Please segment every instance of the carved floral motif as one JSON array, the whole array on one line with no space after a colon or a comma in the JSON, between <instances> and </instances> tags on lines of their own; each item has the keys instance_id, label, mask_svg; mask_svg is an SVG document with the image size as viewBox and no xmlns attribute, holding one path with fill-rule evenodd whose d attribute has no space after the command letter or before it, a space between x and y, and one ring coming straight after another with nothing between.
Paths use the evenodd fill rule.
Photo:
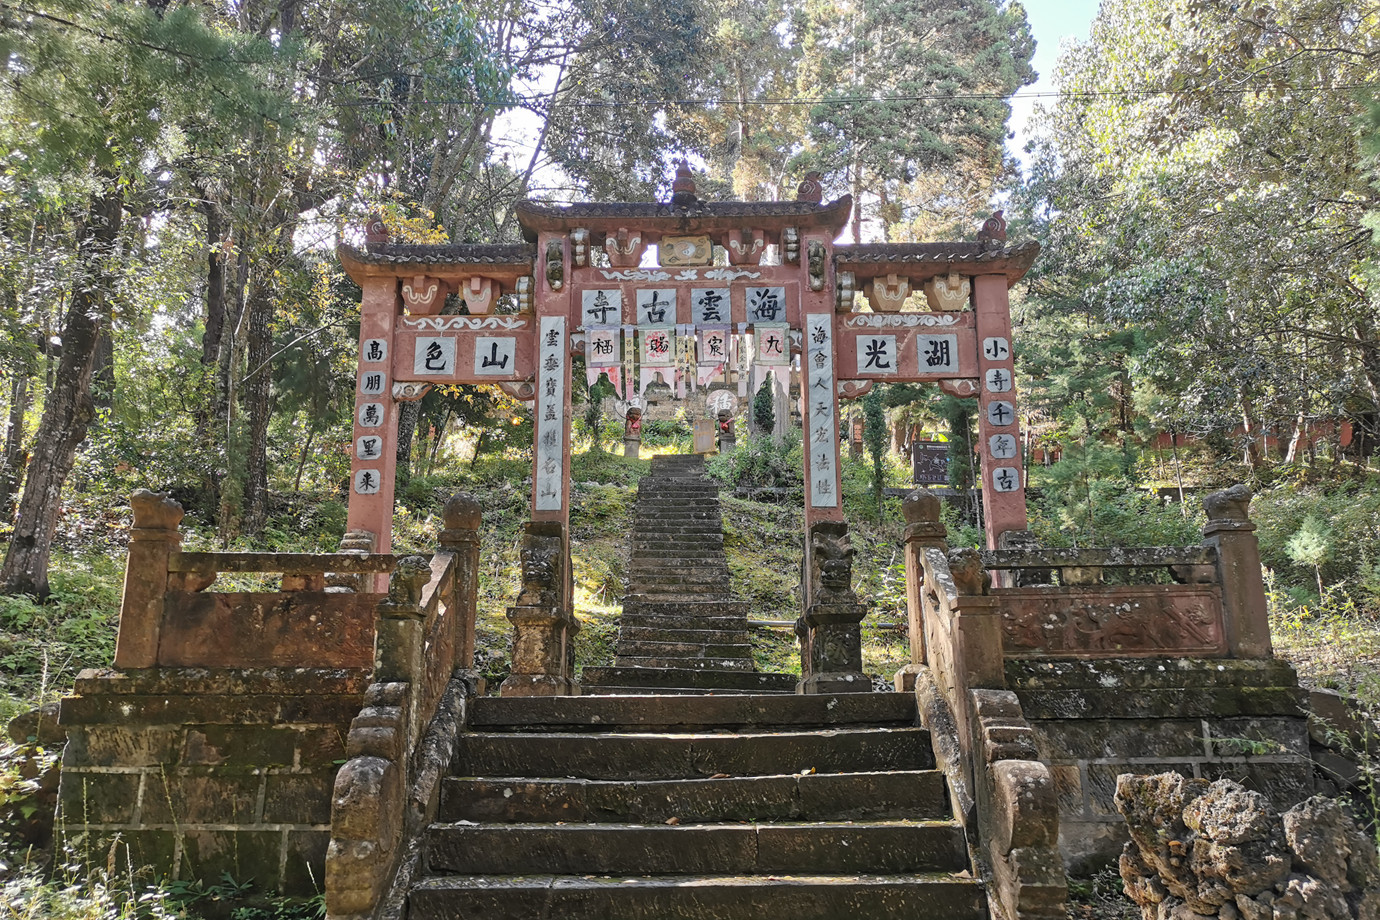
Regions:
<instances>
[{"instance_id":1,"label":"carved floral motif","mask_svg":"<svg viewBox=\"0 0 1380 920\"><path fill-rule=\"evenodd\" d=\"M1225 649L1220 596L1214 587L1149 585L998 589L995 593L1000 596L1007 654L1019 656L1042 655L1077 657L1103 657L1175 654L1221 654Z\"/></svg>"}]
</instances>

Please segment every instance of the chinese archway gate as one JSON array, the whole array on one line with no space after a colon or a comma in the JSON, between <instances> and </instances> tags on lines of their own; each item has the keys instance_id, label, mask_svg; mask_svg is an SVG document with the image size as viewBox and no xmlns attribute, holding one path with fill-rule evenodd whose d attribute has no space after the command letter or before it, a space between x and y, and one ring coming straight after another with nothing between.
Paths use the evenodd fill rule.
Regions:
<instances>
[{"instance_id":1,"label":"chinese archway gate","mask_svg":"<svg viewBox=\"0 0 1380 920\"><path fill-rule=\"evenodd\" d=\"M532 405L536 424L530 521L522 545L523 588L509 614L516 627L512 674L501 689L506 695L577 694L573 673L574 616L569 543L572 355L584 354L589 374L605 373L625 397L658 380L681 392L734 368L741 387L798 360L805 445L805 559L800 623L805 693L863 689L858 632L864 609L851 590L851 551L839 496L839 400L860 397L876 382L935 382L948 393L979 398L983 498L988 548L1001 547L1004 533L1025 531L1026 515L1007 289L1032 265L1038 245L1007 246L1000 215L986 222L976 242L834 245L850 214L853 201L701 202L683 169L671 203L518 204L517 211L527 244L392 244L377 219L368 228L364 250L342 245L341 262L363 292L347 546L384 552L390 550L398 406L438 384L496 384ZM463 299L468 315L441 315L451 292ZM501 295L513 295L516 313L495 313ZM860 312L856 293L864 293L872 310Z\"/></svg>"}]
</instances>

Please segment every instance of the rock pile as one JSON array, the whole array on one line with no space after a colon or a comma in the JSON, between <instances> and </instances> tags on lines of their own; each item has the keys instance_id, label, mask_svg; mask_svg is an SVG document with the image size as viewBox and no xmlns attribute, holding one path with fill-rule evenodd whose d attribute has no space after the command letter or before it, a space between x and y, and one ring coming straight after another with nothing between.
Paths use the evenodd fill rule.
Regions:
<instances>
[{"instance_id":1,"label":"rock pile","mask_svg":"<svg viewBox=\"0 0 1380 920\"><path fill-rule=\"evenodd\" d=\"M1375 845L1334 800L1317 795L1278 815L1264 796L1227 779L1210 782L1167 773L1154 776L1122 775L1117 781L1116 804L1128 825L1131 839L1120 858L1120 870L1127 895L1139 905L1146 920L1380 920L1380 862Z\"/></svg>"}]
</instances>

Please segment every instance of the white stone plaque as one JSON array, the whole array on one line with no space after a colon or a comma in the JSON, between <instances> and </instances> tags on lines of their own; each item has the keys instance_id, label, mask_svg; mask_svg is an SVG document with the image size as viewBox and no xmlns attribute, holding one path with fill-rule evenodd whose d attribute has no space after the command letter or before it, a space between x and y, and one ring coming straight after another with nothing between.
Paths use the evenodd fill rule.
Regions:
<instances>
[{"instance_id":1,"label":"white stone plaque","mask_svg":"<svg viewBox=\"0 0 1380 920\"><path fill-rule=\"evenodd\" d=\"M588 367L618 367L621 361L619 342L621 331L620 326L610 326L606 327L586 327L586 363Z\"/></svg>"},{"instance_id":2,"label":"white stone plaque","mask_svg":"<svg viewBox=\"0 0 1380 920\"><path fill-rule=\"evenodd\" d=\"M992 400L987 407L987 417L989 424L1000 427L1004 427L1014 424L1015 420L1014 408L1011 402L1000 400Z\"/></svg>"},{"instance_id":3,"label":"white stone plaque","mask_svg":"<svg viewBox=\"0 0 1380 920\"><path fill-rule=\"evenodd\" d=\"M512 337L496 337L480 336L475 338L475 347L473 373L477 376L507 376L514 372L516 358L517 340Z\"/></svg>"},{"instance_id":4,"label":"white stone plaque","mask_svg":"<svg viewBox=\"0 0 1380 920\"><path fill-rule=\"evenodd\" d=\"M1000 393L1009 392L1012 388L1012 375L1011 371L1003 367L990 368L985 372L984 379L985 386L988 392Z\"/></svg>"},{"instance_id":5,"label":"white stone plaque","mask_svg":"<svg viewBox=\"0 0 1380 920\"><path fill-rule=\"evenodd\" d=\"M1012 492L1018 490L1021 486L1020 470L1015 467L998 467L993 470L992 477L992 484L995 491L999 493Z\"/></svg>"},{"instance_id":6,"label":"white stone plaque","mask_svg":"<svg viewBox=\"0 0 1380 920\"><path fill-rule=\"evenodd\" d=\"M946 372L957 372L959 368L959 359L956 335L939 335L917 334L916 338L918 353L918 368L921 373Z\"/></svg>"},{"instance_id":7,"label":"white stone plaque","mask_svg":"<svg viewBox=\"0 0 1380 920\"><path fill-rule=\"evenodd\" d=\"M380 458L382 454L383 437L376 435L365 435L358 438L356 442L356 458L363 460L371 460Z\"/></svg>"},{"instance_id":8,"label":"white stone plaque","mask_svg":"<svg viewBox=\"0 0 1380 920\"><path fill-rule=\"evenodd\" d=\"M357 422L362 427L377 427L383 424L384 418L384 407L382 403L376 402L366 402L360 404L357 411Z\"/></svg>"},{"instance_id":9,"label":"white stone plaque","mask_svg":"<svg viewBox=\"0 0 1380 920\"><path fill-rule=\"evenodd\" d=\"M1016 457L1018 449L1017 440L1012 434L996 434L989 437L989 452L994 459L1010 459Z\"/></svg>"},{"instance_id":10,"label":"white stone plaque","mask_svg":"<svg viewBox=\"0 0 1380 920\"><path fill-rule=\"evenodd\" d=\"M581 293L582 323L585 327L615 325L622 322L622 290L616 289L604 289L586 290Z\"/></svg>"},{"instance_id":11,"label":"white stone plaque","mask_svg":"<svg viewBox=\"0 0 1380 920\"><path fill-rule=\"evenodd\" d=\"M362 362L371 363L379 363L387 359L388 344L387 340L379 338L369 338L362 343L360 357Z\"/></svg>"},{"instance_id":12,"label":"white stone plaque","mask_svg":"<svg viewBox=\"0 0 1380 920\"><path fill-rule=\"evenodd\" d=\"M420 336L416 338L413 372L418 375L453 375L456 368L456 339L452 337L438 337Z\"/></svg>"},{"instance_id":13,"label":"white stone plaque","mask_svg":"<svg viewBox=\"0 0 1380 920\"><path fill-rule=\"evenodd\" d=\"M809 498L812 508L836 508L839 503L837 476L837 396L834 378L832 334L832 314L809 314L806 318L805 335L809 386L802 400L807 416L805 422L805 449L809 452L806 465L809 479Z\"/></svg>"},{"instance_id":14,"label":"white stone plaque","mask_svg":"<svg viewBox=\"0 0 1380 920\"><path fill-rule=\"evenodd\" d=\"M898 372L896 335L861 335L856 338L857 369L859 374L894 374Z\"/></svg>"},{"instance_id":15,"label":"white stone plaque","mask_svg":"<svg viewBox=\"0 0 1380 920\"><path fill-rule=\"evenodd\" d=\"M675 324L676 318L676 289L640 289L636 290L637 321L639 325Z\"/></svg>"},{"instance_id":16,"label":"white stone plaque","mask_svg":"<svg viewBox=\"0 0 1380 920\"><path fill-rule=\"evenodd\" d=\"M984 358L991 361L1003 361L1010 356L1010 349L1007 339L1003 337L985 337L983 341L982 353Z\"/></svg>"},{"instance_id":17,"label":"white stone plaque","mask_svg":"<svg viewBox=\"0 0 1380 920\"><path fill-rule=\"evenodd\" d=\"M381 489L381 472L376 469L361 469L355 472L354 481L354 491L358 494L377 494Z\"/></svg>"},{"instance_id":18,"label":"white stone plaque","mask_svg":"<svg viewBox=\"0 0 1380 920\"><path fill-rule=\"evenodd\" d=\"M568 372L568 347L566 339L566 318L559 316L543 316L540 321L539 340L535 466L535 511L559 511L563 507L565 434L564 427L564 401Z\"/></svg>"},{"instance_id":19,"label":"white stone plaque","mask_svg":"<svg viewBox=\"0 0 1380 920\"><path fill-rule=\"evenodd\" d=\"M386 374L382 371L366 371L360 374L360 393L364 395L380 395L385 391L386 381Z\"/></svg>"},{"instance_id":20,"label":"white stone plaque","mask_svg":"<svg viewBox=\"0 0 1380 920\"><path fill-rule=\"evenodd\" d=\"M752 323L778 323L787 321L785 287L747 287L745 297L747 322Z\"/></svg>"},{"instance_id":21,"label":"white stone plaque","mask_svg":"<svg viewBox=\"0 0 1380 920\"><path fill-rule=\"evenodd\" d=\"M730 290L726 288L697 288L691 290L691 316L693 324L698 325L727 323L731 321L730 298Z\"/></svg>"}]
</instances>

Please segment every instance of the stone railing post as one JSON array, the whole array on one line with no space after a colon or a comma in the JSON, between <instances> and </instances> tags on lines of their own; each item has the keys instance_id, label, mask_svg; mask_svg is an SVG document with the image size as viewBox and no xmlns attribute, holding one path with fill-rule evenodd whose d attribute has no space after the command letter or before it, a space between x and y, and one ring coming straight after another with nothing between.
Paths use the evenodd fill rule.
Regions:
<instances>
[{"instance_id":1,"label":"stone railing post","mask_svg":"<svg viewBox=\"0 0 1380 920\"><path fill-rule=\"evenodd\" d=\"M950 570L957 592L953 607L952 627L955 665L959 672L961 684L965 689L1004 689L1006 685L1004 663L1004 643L998 598L987 595L988 578L977 550L961 547L948 553Z\"/></svg>"},{"instance_id":2,"label":"stone railing post","mask_svg":"<svg viewBox=\"0 0 1380 920\"><path fill-rule=\"evenodd\" d=\"M128 553L114 664L121 670L156 667L166 593L168 589L170 557L180 550L179 526L184 514L182 507L166 494L140 489L132 494L133 523Z\"/></svg>"},{"instance_id":3,"label":"stone railing post","mask_svg":"<svg viewBox=\"0 0 1380 920\"><path fill-rule=\"evenodd\" d=\"M1273 656L1258 542L1254 532L1257 528L1248 515L1252 491L1242 483L1228 489L1208 495L1203 502L1208 521L1203 530L1204 544L1216 548L1218 581L1221 586L1226 644L1230 655L1237 658L1267 658Z\"/></svg>"},{"instance_id":4,"label":"stone railing post","mask_svg":"<svg viewBox=\"0 0 1380 920\"><path fill-rule=\"evenodd\" d=\"M455 632L455 668L468 670L474 668L475 626L476 618L482 509L477 499L469 493L457 493L448 500L443 510L444 527L439 536L439 549L454 554L456 562L451 601Z\"/></svg>"},{"instance_id":5,"label":"stone railing post","mask_svg":"<svg viewBox=\"0 0 1380 920\"><path fill-rule=\"evenodd\" d=\"M577 695L580 689L574 679L573 660L573 639L579 627L571 607L564 526L558 522L529 522L522 543L521 554L523 585L515 606L509 607L507 615L515 627L510 675L499 688L502 696L540 696Z\"/></svg>"},{"instance_id":6,"label":"stone railing post","mask_svg":"<svg viewBox=\"0 0 1380 920\"><path fill-rule=\"evenodd\" d=\"M871 691L871 684L862 670L860 624L866 613L865 605L859 603L851 586L853 550L845 522L824 520L814 523L810 529L807 579L808 605L796 628L801 640L803 678L797 688L797 693L810 694Z\"/></svg>"},{"instance_id":7,"label":"stone railing post","mask_svg":"<svg viewBox=\"0 0 1380 920\"><path fill-rule=\"evenodd\" d=\"M415 740L420 730L416 709L420 704L420 689L425 673L425 611L421 604L422 593L431 576L430 563L422 556L409 556L400 560L390 578L388 594L378 605L377 610L373 682L377 684L409 684L410 688L405 716L406 740L408 744Z\"/></svg>"},{"instance_id":8,"label":"stone railing post","mask_svg":"<svg viewBox=\"0 0 1380 920\"><path fill-rule=\"evenodd\" d=\"M893 678L896 691L910 692L915 689L915 675L927 662L922 594L924 578L923 552L926 547L933 547L947 552L945 525L940 520L940 500L923 489L915 489L903 499L902 508L906 523L904 534L908 636L910 648L910 664L897 671Z\"/></svg>"},{"instance_id":9,"label":"stone railing post","mask_svg":"<svg viewBox=\"0 0 1380 920\"><path fill-rule=\"evenodd\" d=\"M359 574L326 572L325 576L326 590L330 592L350 592L359 593L367 590L372 593L382 590L383 574ZM375 534L364 530L347 530L339 541L338 552L356 555L369 555L374 552L377 542Z\"/></svg>"}]
</instances>

